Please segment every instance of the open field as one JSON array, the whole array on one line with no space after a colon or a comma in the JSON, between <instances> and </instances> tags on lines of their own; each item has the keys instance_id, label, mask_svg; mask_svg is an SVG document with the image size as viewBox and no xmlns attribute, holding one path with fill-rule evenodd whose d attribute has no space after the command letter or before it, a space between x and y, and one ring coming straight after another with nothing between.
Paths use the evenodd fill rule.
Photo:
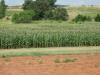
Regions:
<instances>
[{"instance_id":1,"label":"open field","mask_svg":"<svg viewBox=\"0 0 100 75\"><path fill-rule=\"evenodd\" d=\"M95 14L99 14L100 12L100 7L98 6L97 8L96 6L92 7L88 6L90 7L84 6L82 7L65 7L68 11L70 18L71 19L72 19L79 14L86 15L87 16L91 16L93 18L97 15Z\"/></svg>"},{"instance_id":2,"label":"open field","mask_svg":"<svg viewBox=\"0 0 100 75\"><path fill-rule=\"evenodd\" d=\"M16 57L4 58L0 58L0 75L67 75L65 74L72 75L100 75L100 54L92 54L87 55L66 55L62 56L64 55L47 56L43 56L39 57L35 56L21 57Z\"/></svg>"},{"instance_id":3,"label":"open field","mask_svg":"<svg viewBox=\"0 0 100 75\"><path fill-rule=\"evenodd\" d=\"M32 23L28 24L15 24L10 21L12 20L6 20L5 18L2 20L0 20L0 48L21 48L40 47L61 47L78 46L100 46L100 23L98 22L87 22L79 23L77 24L70 21L72 19L77 15L79 14L86 15L93 17L100 12L100 11L99 7L65 7L68 11L69 17L70 17L69 21L57 21L47 20L33 21ZM17 7L8 7L6 16L11 16L15 13L18 12L16 13L23 11L21 8Z\"/></svg>"},{"instance_id":4,"label":"open field","mask_svg":"<svg viewBox=\"0 0 100 75\"><path fill-rule=\"evenodd\" d=\"M94 47L90 46L92 47L61 47L55 48L57 47L53 48L30 48L16 49L9 49L11 50L7 49L0 49L0 57L9 57L24 56L37 56L52 55L68 55L77 54L75 55L80 54L99 54L100 52L100 47Z\"/></svg>"},{"instance_id":5,"label":"open field","mask_svg":"<svg viewBox=\"0 0 100 75\"><path fill-rule=\"evenodd\" d=\"M0 20L0 75L68 75L100 75L100 28L100 22L96 22L92 21L93 22L74 23L71 21L77 14L87 15L93 18L99 13L100 13L100 7L65 7L68 11L69 16L69 20L67 21L59 21L45 20L33 21L32 23L22 24L15 24L11 22L11 17L14 13L18 13L22 11L21 7L8 7L6 14L6 16L4 19Z\"/></svg>"},{"instance_id":6,"label":"open field","mask_svg":"<svg viewBox=\"0 0 100 75\"><path fill-rule=\"evenodd\" d=\"M27 47L25 48L34 47L63 47L67 46L65 47L72 46L100 46L100 23L98 22L87 22L80 24L72 24L68 22L64 21L65 22L60 23L56 21L47 21L41 20L43 21L34 21L33 24L1 24L0 27L0 48L22 48Z\"/></svg>"},{"instance_id":7,"label":"open field","mask_svg":"<svg viewBox=\"0 0 100 75\"><path fill-rule=\"evenodd\" d=\"M98 22L92 22L74 23L70 21L70 20L75 17L75 13L76 15L80 14L84 15L88 15L92 17L93 17L100 12L100 11L99 7L65 7L68 11L69 17L70 15L70 19L69 21L57 21L47 20L33 21L32 23L28 24L16 24L12 23L10 19L7 20L5 17L3 20L0 20L0 47L1 49L20 48L30 48L50 47L64 47L86 46L100 46L100 23ZM12 16L14 13L24 11L20 8L22 7L8 7L6 16Z\"/></svg>"},{"instance_id":8,"label":"open field","mask_svg":"<svg viewBox=\"0 0 100 75\"><path fill-rule=\"evenodd\" d=\"M95 14L99 14L100 10L100 9L99 5L98 7L94 6L95 7L88 6L90 7L84 6L80 6L82 7L63 7L66 8L66 9L68 12L70 19L69 20L73 19L73 18L79 14L90 16L93 18L97 15ZM7 16L11 16L15 13L17 13L23 11L21 8L22 7L8 7L6 14Z\"/></svg>"}]
</instances>

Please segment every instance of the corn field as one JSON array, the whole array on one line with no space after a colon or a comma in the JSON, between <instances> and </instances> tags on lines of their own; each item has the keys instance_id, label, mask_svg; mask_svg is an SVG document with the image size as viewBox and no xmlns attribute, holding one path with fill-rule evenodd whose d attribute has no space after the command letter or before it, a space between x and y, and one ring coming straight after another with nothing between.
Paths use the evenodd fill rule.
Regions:
<instances>
[{"instance_id":1,"label":"corn field","mask_svg":"<svg viewBox=\"0 0 100 75\"><path fill-rule=\"evenodd\" d=\"M84 25L86 26L80 25L71 25L71 27L69 28L70 25L64 25L60 26L59 24L57 25L47 25L47 28L44 24L43 26L39 24L39 25L36 26L36 25L8 25L9 26L5 25L0 25L0 47L1 49L8 48L6 49L13 48L25 48L36 47L34 48L43 47L61 47L78 46L100 46L100 34L99 29L100 25ZM93 27L94 29L92 30L91 28Z\"/></svg>"}]
</instances>

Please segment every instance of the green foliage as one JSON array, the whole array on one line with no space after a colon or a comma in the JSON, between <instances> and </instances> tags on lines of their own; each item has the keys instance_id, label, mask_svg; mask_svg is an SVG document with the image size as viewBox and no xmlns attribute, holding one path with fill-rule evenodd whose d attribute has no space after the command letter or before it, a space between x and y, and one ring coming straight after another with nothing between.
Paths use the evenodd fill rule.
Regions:
<instances>
[{"instance_id":1,"label":"green foliage","mask_svg":"<svg viewBox=\"0 0 100 75\"><path fill-rule=\"evenodd\" d=\"M32 60L35 60L35 58L32 58Z\"/></svg>"},{"instance_id":2,"label":"green foliage","mask_svg":"<svg viewBox=\"0 0 100 75\"><path fill-rule=\"evenodd\" d=\"M3 16L0 12L0 19L4 18L3 17Z\"/></svg>"},{"instance_id":3,"label":"green foliage","mask_svg":"<svg viewBox=\"0 0 100 75\"><path fill-rule=\"evenodd\" d=\"M41 20L43 21L34 21L34 23L32 24L6 24L0 25L0 48L23 48L38 47L36 48L41 47L61 47L78 46L100 46L100 23L94 22L90 23L92 22L87 22L84 24L71 24L64 21L61 23L56 22L58 21L45 21ZM92 29L94 30L91 30Z\"/></svg>"},{"instance_id":4,"label":"green foliage","mask_svg":"<svg viewBox=\"0 0 100 75\"><path fill-rule=\"evenodd\" d=\"M6 7L8 6L5 5L5 1L3 0L1 0L0 5L0 19L4 17L5 17Z\"/></svg>"},{"instance_id":5,"label":"green foliage","mask_svg":"<svg viewBox=\"0 0 100 75\"><path fill-rule=\"evenodd\" d=\"M100 22L100 14L97 14L95 18L96 23L97 22Z\"/></svg>"},{"instance_id":6,"label":"green foliage","mask_svg":"<svg viewBox=\"0 0 100 75\"><path fill-rule=\"evenodd\" d=\"M2 57L3 58L5 58L7 56L3 54Z\"/></svg>"},{"instance_id":7,"label":"green foliage","mask_svg":"<svg viewBox=\"0 0 100 75\"><path fill-rule=\"evenodd\" d=\"M19 19L19 14L17 14L15 13L12 17L12 22L18 23L19 22L18 17Z\"/></svg>"},{"instance_id":8,"label":"green foliage","mask_svg":"<svg viewBox=\"0 0 100 75\"><path fill-rule=\"evenodd\" d=\"M36 13L35 19L38 20L36 19L40 19L44 18L45 12L47 11L55 8L55 4L56 0L38 0L34 1L30 0L26 0L23 6L23 9L26 10L34 10Z\"/></svg>"},{"instance_id":9,"label":"green foliage","mask_svg":"<svg viewBox=\"0 0 100 75\"><path fill-rule=\"evenodd\" d=\"M95 64L94 67L96 68L100 65L97 64Z\"/></svg>"},{"instance_id":10,"label":"green foliage","mask_svg":"<svg viewBox=\"0 0 100 75\"><path fill-rule=\"evenodd\" d=\"M12 60L9 59L4 59L4 61L8 62Z\"/></svg>"},{"instance_id":11,"label":"green foliage","mask_svg":"<svg viewBox=\"0 0 100 75\"><path fill-rule=\"evenodd\" d=\"M23 5L23 9L26 10L38 10L43 11L44 10L45 11L53 7L55 7L55 4L56 0L38 0L34 1L30 0L25 0L24 4ZM41 8L42 8L42 9L41 10Z\"/></svg>"},{"instance_id":12,"label":"green foliage","mask_svg":"<svg viewBox=\"0 0 100 75\"><path fill-rule=\"evenodd\" d=\"M12 22L19 23L29 23L33 20L31 19L34 19L35 13L32 11L24 11L17 14L14 14L12 18Z\"/></svg>"},{"instance_id":13,"label":"green foliage","mask_svg":"<svg viewBox=\"0 0 100 75\"><path fill-rule=\"evenodd\" d=\"M68 14L66 9L64 8L59 7L52 10L50 10L44 13L46 14L44 15L45 19L56 20L68 20Z\"/></svg>"},{"instance_id":14,"label":"green foliage","mask_svg":"<svg viewBox=\"0 0 100 75\"><path fill-rule=\"evenodd\" d=\"M48 33L42 32L35 32L37 33L27 34L26 33L20 34L15 34L17 35L13 34L14 35L8 34L6 36L2 35L4 34L0 35L0 43L1 41L0 46L0 48L24 48L35 47L39 48L37 47L57 47L72 46L100 46L100 35L96 33L95 34L89 33L85 34L87 33L77 33L79 32L73 33L55 32L56 33L50 32L46 32Z\"/></svg>"},{"instance_id":15,"label":"green foliage","mask_svg":"<svg viewBox=\"0 0 100 75\"><path fill-rule=\"evenodd\" d=\"M89 16L87 16L81 15L80 14L76 16L72 21L77 22L75 23L79 22L90 21L93 19Z\"/></svg>"},{"instance_id":16,"label":"green foliage","mask_svg":"<svg viewBox=\"0 0 100 75\"><path fill-rule=\"evenodd\" d=\"M65 59L64 58L63 63L74 62L78 59Z\"/></svg>"},{"instance_id":17,"label":"green foliage","mask_svg":"<svg viewBox=\"0 0 100 75\"><path fill-rule=\"evenodd\" d=\"M57 65L56 63L56 67L59 67L58 63Z\"/></svg>"},{"instance_id":18,"label":"green foliage","mask_svg":"<svg viewBox=\"0 0 100 75\"><path fill-rule=\"evenodd\" d=\"M56 58L55 63L60 63L61 62L58 58L57 60Z\"/></svg>"},{"instance_id":19,"label":"green foliage","mask_svg":"<svg viewBox=\"0 0 100 75\"><path fill-rule=\"evenodd\" d=\"M31 9L31 4L34 2L31 0L25 0L24 4L23 5L23 9L25 10L29 9L27 10Z\"/></svg>"},{"instance_id":20,"label":"green foliage","mask_svg":"<svg viewBox=\"0 0 100 75\"><path fill-rule=\"evenodd\" d=\"M85 21L92 21L92 18L89 16L85 16Z\"/></svg>"},{"instance_id":21,"label":"green foliage","mask_svg":"<svg viewBox=\"0 0 100 75\"><path fill-rule=\"evenodd\" d=\"M34 19L36 20L39 19L46 18L44 19L57 20L67 20L68 19L68 15L66 9L64 8L60 8L62 7L57 8L55 5L56 0L38 0L34 1L30 0L25 0L25 3L23 5L23 9L26 10L34 10L36 13L36 15Z\"/></svg>"},{"instance_id":22,"label":"green foliage","mask_svg":"<svg viewBox=\"0 0 100 75\"><path fill-rule=\"evenodd\" d=\"M60 19L56 21L58 21L58 23L62 23L63 21L64 20Z\"/></svg>"}]
</instances>

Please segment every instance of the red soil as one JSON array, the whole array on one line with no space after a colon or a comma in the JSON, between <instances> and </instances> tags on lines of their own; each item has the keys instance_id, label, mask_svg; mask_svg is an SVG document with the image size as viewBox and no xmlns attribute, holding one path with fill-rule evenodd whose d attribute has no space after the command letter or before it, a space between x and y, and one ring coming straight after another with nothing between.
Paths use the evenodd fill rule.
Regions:
<instances>
[{"instance_id":1,"label":"red soil","mask_svg":"<svg viewBox=\"0 0 100 75\"><path fill-rule=\"evenodd\" d=\"M64 55L50 56L46 56L38 57L34 56L20 57L16 57L4 58L0 58L0 75L100 75L100 54L92 54L90 55ZM67 58L70 59L76 58L77 60L75 62L61 63L55 63L55 59L60 59L61 61ZM8 61L6 60L5 62L5 59L11 59ZM34 59L34 60L31 59L35 58Z\"/></svg>"}]
</instances>

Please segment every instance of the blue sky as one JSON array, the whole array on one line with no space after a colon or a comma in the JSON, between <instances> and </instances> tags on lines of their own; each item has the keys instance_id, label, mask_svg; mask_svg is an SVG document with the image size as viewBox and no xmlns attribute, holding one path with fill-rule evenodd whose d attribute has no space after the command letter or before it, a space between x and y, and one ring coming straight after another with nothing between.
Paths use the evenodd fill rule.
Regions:
<instances>
[{"instance_id":1,"label":"blue sky","mask_svg":"<svg viewBox=\"0 0 100 75\"><path fill-rule=\"evenodd\" d=\"M100 5L100 0L57 0L56 4L63 5L72 5L76 6L83 5ZM7 5L11 6L16 5L20 5L25 1L23 0L5 0Z\"/></svg>"}]
</instances>

